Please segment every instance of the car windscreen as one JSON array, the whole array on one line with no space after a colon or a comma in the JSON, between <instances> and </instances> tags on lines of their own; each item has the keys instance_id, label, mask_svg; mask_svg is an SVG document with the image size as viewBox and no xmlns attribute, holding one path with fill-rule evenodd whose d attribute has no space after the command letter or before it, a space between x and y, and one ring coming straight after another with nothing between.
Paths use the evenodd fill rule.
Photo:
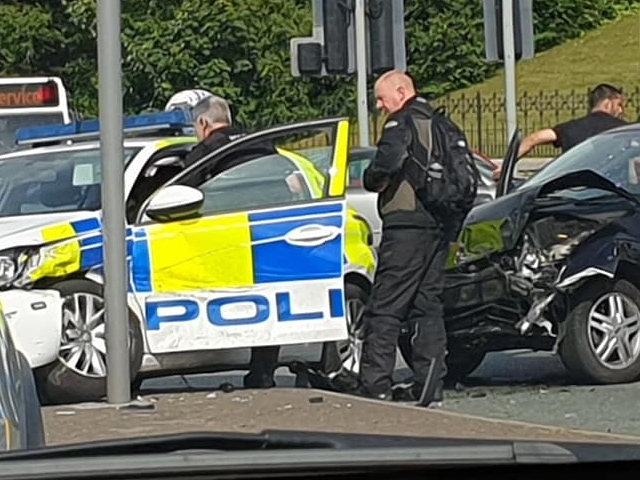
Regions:
<instances>
[{"instance_id":1,"label":"car windscreen","mask_svg":"<svg viewBox=\"0 0 640 480\"><path fill-rule=\"evenodd\" d=\"M617 186L635 195L640 195L640 129L604 133L586 140L559 156L519 186L520 189L541 185L570 173L582 170L590 170L600 175L613 183Z\"/></svg>"},{"instance_id":2,"label":"car windscreen","mask_svg":"<svg viewBox=\"0 0 640 480\"><path fill-rule=\"evenodd\" d=\"M97 210L101 208L101 158L99 148L68 151L50 152L0 159L0 217L20 215L67 212L83 210ZM124 159L126 164L140 149L124 149Z\"/></svg>"},{"instance_id":3,"label":"car windscreen","mask_svg":"<svg viewBox=\"0 0 640 480\"><path fill-rule=\"evenodd\" d=\"M15 136L16 130L20 128L51 124L59 124L65 122L62 113L21 113L23 114L0 115L0 154L9 152L17 149L15 142Z\"/></svg>"}]
</instances>

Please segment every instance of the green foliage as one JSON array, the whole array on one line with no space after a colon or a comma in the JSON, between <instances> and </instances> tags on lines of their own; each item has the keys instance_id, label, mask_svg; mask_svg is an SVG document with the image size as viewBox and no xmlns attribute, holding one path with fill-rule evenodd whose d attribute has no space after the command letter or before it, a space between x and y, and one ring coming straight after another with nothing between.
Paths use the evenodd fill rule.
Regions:
<instances>
[{"instance_id":1,"label":"green foliage","mask_svg":"<svg viewBox=\"0 0 640 480\"><path fill-rule=\"evenodd\" d=\"M292 36L304 35L311 30L310 8L305 2L286 0L273 0L266 2L259 0L220 0L213 2L206 0L178 0L164 1L128 0L123 2L122 33L123 41L124 101L126 112L133 112L162 108L167 99L178 90L197 87L209 89L231 100L236 106L238 123L252 127L320 115L353 113L349 102L353 90L342 88L340 80L326 79L319 81L293 79L290 74L288 42ZM65 65L65 81L70 84L78 105L91 114L97 113L97 67L95 51L96 32L95 0L63 0L70 15L69 38L76 32L87 32L91 39L76 42L75 48L83 52ZM328 99L324 93L335 89L336 95Z\"/></svg>"},{"instance_id":2,"label":"green foliage","mask_svg":"<svg viewBox=\"0 0 640 480\"><path fill-rule=\"evenodd\" d=\"M493 73L496 67L484 61L484 39L482 2L463 0L433 0L428 2L419 0L405 0L405 19L408 49L408 69L416 79L424 93L435 95L480 81Z\"/></svg>"},{"instance_id":3,"label":"green foliage","mask_svg":"<svg viewBox=\"0 0 640 480\"><path fill-rule=\"evenodd\" d=\"M18 1L4 0L0 5L0 60L0 74L11 75L30 74L34 72L52 72L65 62L66 58L58 48L64 41L62 32L56 22L56 14L60 6L56 9L56 2L52 1L49 7L45 7L37 2Z\"/></svg>"},{"instance_id":4,"label":"green foliage","mask_svg":"<svg viewBox=\"0 0 640 480\"><path fill-rule=\"evenodd\" d=\"M484 44L483 9L481 1L458 0L405 0L407 38L409 54L409 70L416 78L424 92L436 96L475 84L494 74L501 65L487 63L484 59ZM640 4L639 0L533 0L536 53L540 52L582 35Z\"/></svg>"},{"instance_id":5,"label":"green foliage","mask_svg":"<svg viewBox=\"0 0 640 480\"><path fill-rule=\"evenodd\" d=\"M230 99L236 105L238 123L250 128L318 116L355 114L355 78L341 77L314 79L293 78L290 73L289 42L291 37L309 35L311 31L311 0L122 0L123 101L127 113L161 109L169 96L180 89L197 87L209 89ZM76 107L87 116L95 116L98 110L95 0L3 0L0 6L0 75L52 74L61 75L71 91ZM409 69L425 92L437 95L479 82L493 74L498 66L484 62L482 2L465 0L405 0ZM640 0L535 0L536 49L541 51L578 36L637 4Z\"/></svg>"},{"instance_id":6,"label":"green foliage","mask_svg":"<svg viewBox=\"0 0 640 480\"><path fill-rule=\"evenodd\" d=\"M617 18L620 14L628 11L638 5L639 1L631 0L537 0L533 1L534 9L534 23L536 34L536 49L542 51L562 43L567 40L581 36L587 31L595 29L607 21Z\"/></svg>"}]
</instances>

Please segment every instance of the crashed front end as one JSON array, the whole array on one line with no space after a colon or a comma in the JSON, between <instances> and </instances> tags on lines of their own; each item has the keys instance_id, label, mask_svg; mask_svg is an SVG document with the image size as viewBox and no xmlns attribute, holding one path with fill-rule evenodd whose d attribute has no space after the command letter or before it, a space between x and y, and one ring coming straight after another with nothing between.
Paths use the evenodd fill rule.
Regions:
<instances>
[{"instance_id":1,"label":"crashed front end","mask_svg":"<svg viewBox=\"0 0 640 480\"><path fill-rule=\"evenodd\" d=\"M537 188L511 194L472 210L449 258L444 299L447 329L450 342L466 348L496 351L516 348L555 349L563 337L562 327L572 292L595 274L613 278L621 260L638 255L638 235L633 232L639 206L622 195L604 205L549 197L543 189Z\"/></svg>"}]
</instances>

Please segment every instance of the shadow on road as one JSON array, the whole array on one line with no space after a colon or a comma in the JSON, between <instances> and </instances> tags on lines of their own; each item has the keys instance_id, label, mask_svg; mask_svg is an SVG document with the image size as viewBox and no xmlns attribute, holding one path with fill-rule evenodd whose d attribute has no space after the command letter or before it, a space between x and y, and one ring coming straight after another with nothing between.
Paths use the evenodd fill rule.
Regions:
<instances>
[{"instance_id":1,"label":"shadow on road","mask_svg":"<svg viewBox=\"0 0 640 480\"><path fill-rule=\"evenodd\" d=\"M479 367L465 380L447 388L447 395L451 398L498 396L531 391L537 393L548 391L567 391L577 388L591 387L587 385L578 385L573 382L558 357L548 352L535 352L524 350L490 353ZM234 371L225 373L209 374L176 375L145 380L137 395L149 395L166 393L243 390L242 379L246 371ZM281 367L276 372L276 383L278 387L295 388L295 376L286 367ZM394 375L398 382L410 377L412 371L400 363Z\"/></svg>"},{"instance_id":2,"label":"shadow on road","mask_svg":"<svg viewBox=\"0 0 640 480\"><path fill-rule=\"evenodd\" d=\"M571 387L571 381L562 364L555 355L521 350L488 354L484 361L470 377L447 389L447 394L452 397L498 395L530 390L537 391L550 388ZM145 380L139 392L140 395L186 392L211 391L226 391L241 390L244 371L235 371L224 373L161 377ZM277 387L295 388L295 378L285 366L276 371ZM398 382L409 377L412 371L400 363L394 375Z\"/></svg>"}]
</instances>

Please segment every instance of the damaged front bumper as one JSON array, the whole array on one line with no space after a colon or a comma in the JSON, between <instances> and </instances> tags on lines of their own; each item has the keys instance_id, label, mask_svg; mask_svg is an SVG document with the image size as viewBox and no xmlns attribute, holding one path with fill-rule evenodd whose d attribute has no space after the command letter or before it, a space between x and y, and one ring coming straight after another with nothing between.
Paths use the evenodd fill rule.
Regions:
<instances>
[{"instance_id":1,"label":"damaged front bumper","mask_svg":"<svg viewBox=\"0 0 640 480\"><path fill-rule=\"evenodd\" d=\"M566 266L561 269L555 282L550 287L532 289L523 284L523 279L507 273L494 265L474 273L448 273L444 297L447 324L450 331L463 330L478 332L508 332L524 336L530 333L534 327L538 327L549 337L557 337L556 318L548 314L550 306L561 296L567 295L586 280L595 276L613 277L614 273L602 268L589 267L567 276Z\"/></svg>"},{"instance_id":2,"label":"damaged front bumper","mask_svg":"<svg viewBox=\"0 0 640 480\"><path fill-rule=\"evenodd\" d=\"M55 290L27 290L13 289L0 292L0 301L14 345L24 354L30 366L34 368L46 365L56 360L59 354L62 324L62 299L59 292Z\"/></svg>"}]
</instances>

